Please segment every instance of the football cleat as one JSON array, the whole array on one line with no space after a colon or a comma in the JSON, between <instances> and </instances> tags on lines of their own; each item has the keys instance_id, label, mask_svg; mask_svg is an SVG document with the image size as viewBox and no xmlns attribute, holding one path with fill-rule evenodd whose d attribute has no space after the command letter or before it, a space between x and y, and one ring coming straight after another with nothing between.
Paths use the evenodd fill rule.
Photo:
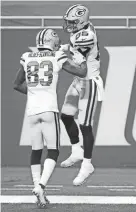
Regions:
<instances>
[{"instance_id":1,"label":"football cleat","mask_svg":"<svg viewBox=\"0 0 136 212\"><path fill-rule=\"evenodd\" d=\"M79 186L83 184L94 171L94 168L92 164L90 163L85 164L83 161L79 172L76 178L74 179L73 184L75 186Z\"/></svg>"},{"instance_id":2,"label":"football cleat","mask_svg":"<svg viewBox=\"0 0 136 212\"><path fill-rule=\"evenodd\" d=\"M84 152L82 148L80 147L81 148L77 148L76 151L72 151L72 153L66 160L61 163L61 167L65 168L69 167L73 165L77 162L83 160L83 152Z\"/></svg>"},{"instance_id":3,"label":"football cleat","mask_svg":"<svg viewBox=\"0 0 136 212\"><path fill-rule=\"evenodd\" d=\"M49 200L47 198L45 194L45 192L41 187L39 184L38 186L33 189L32 193L36 196L37 200L37 202L36 203L38 207L42 209L45 208L46 208L47 204L49 204Z\"/></svg>"}]
</instances>

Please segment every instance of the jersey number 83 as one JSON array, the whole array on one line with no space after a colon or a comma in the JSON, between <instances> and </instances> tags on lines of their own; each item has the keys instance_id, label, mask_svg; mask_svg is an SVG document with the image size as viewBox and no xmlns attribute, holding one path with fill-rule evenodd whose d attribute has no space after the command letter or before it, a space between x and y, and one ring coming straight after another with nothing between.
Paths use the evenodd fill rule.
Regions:
<instances>
[{"instance_id":1,"label":"jersey number 83","mask_svg":"<svg viewBox=\"0 0 136 212\"><path fill-rule=\"evenodd\" d=\"M52 82L53 78L53 65L51 61L43 61L40 63L39 63L36 61L30 61L27 65L27 83L29 87L36 87L40 82L40 85L45 86L50 86ZM40 71L44 72L43 73L43 77L40 77L39 72ZM49 71L44 71L45 67L46 65L48 70ZM47 78L46 80L44 76L47 76Z\"/></svg>"}]
</instances>

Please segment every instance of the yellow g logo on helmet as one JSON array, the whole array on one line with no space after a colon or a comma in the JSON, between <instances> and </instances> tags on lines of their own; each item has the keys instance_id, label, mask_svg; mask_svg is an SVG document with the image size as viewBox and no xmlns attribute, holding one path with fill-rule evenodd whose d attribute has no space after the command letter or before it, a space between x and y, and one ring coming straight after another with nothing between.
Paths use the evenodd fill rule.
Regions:
<instances>
[{"instance_id":1,"label":"yellow g logo on helmet","mask_svg":"<svg viewBox=\"0 0 136 212\"><path fill-rule=\"evenodd\" d=\"M64 16L64 22L63 29L68 32L70 33L72 32L76 32L83 28L85 28L83 27L89 23L89 12L88 8L82 5L77 4L79 5L74 5L68 9Z\"/></svg>"},{"instance_id":2,"label":"yellow g logo on helmet","mask_svg":"<svg viewBox=\"0 0 136 212\"><path fill-rule=\"evenodd\" d=\"M86 10L87 9L77 9L77 11L75 13L76 16L79 17L83 16L85 14Z\"/></svg>"},{"instance_id":3,"label":"yellow g logo on helmet","mask_svg":"<svg viewBox=\"0 0 136 212\"><path fill-rule=\"evenodd\" d=\"M54 31L52 31L51 34L53 37L58 37L57 33Z\"/></svg>"}]
</instances>

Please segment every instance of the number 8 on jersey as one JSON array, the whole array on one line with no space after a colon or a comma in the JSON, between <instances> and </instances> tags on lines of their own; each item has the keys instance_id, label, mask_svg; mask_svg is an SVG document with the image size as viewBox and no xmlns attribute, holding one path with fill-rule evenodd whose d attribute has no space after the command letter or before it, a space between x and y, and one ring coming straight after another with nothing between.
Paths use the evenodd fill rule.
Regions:
<instances>
[{"instance_id":1,"label":"number 8 on jersey","mask_svg":"<svg viewBox=\"0 0 136 212\"><path fill-rule=\"evenodd\" d=\"M52 82L53 78L53 65L51 61L47 60L48 61L43 61L39 63L36 61L32 61L28 62L27 67L27 81L29 82L27 82L29 87L34 87L38 85L39 83L43 86L50 86Z\"/></svg>"}]
</instances>

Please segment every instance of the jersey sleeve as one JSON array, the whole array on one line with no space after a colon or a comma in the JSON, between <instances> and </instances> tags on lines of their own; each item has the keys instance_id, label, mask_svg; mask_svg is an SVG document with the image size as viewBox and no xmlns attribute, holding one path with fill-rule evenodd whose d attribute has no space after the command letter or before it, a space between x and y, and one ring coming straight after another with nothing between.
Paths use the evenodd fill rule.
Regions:
<instances>
[{"instance_id":1,"label":"jersey sleeve","mask_svg":"<svg viewBox=\"0 0 136 212\"><path fill-rule=\"evenodd\" d=\"M28 57L28 52L27 52L23 54L22 55L20 59L20 64L24 67L26 59L27 55Z\"/></svg>"},{"instance_id":2,"label":"jersey sleeve","mask_svg":"<svg viewBox=\"0 0 136 212\"><path fill-rule=\"evenodd\" d=\"M75 46L76 47L80 47L80 48L84 47L88 47L92 48L92 47L94 44L94 33L91 31L82 31L81 33L77 34L75 41L74 47Z\"/></svg>"},{"instance_id":3,"label":"jersey sleeve","mask_svg":"<svg viewBox=\"0 0 136 212\"><path fill-rule=\"evenodd\" d=\"M57 62L60 68L61 70L62 68L62 66L64 62L68 59L68 57L66 53L62 51L57 51L55 57L56 55Z\"/></svg>"}]
</instances>

